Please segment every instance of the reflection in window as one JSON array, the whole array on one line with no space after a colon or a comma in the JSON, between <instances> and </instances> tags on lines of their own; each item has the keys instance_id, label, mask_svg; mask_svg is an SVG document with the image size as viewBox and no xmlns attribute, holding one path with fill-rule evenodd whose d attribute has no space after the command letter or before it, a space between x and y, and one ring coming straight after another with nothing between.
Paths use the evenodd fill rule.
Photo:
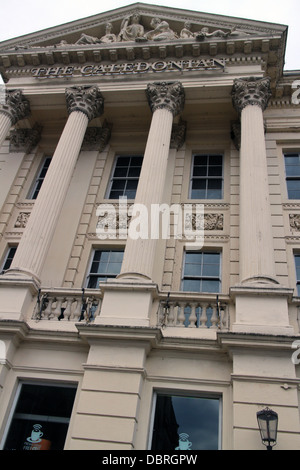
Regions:
<instances>
[{"instance_id":1,"label":"reflection in window","mask_svg":"<svg viewBox=\"0 0 300 470\"><path fill-rule=\"evenodd\" d=\"M30 384L20 384L19 394L3 449L6 450L63 450L67 433L75 396L76 388L72 386L44 385Z\"/></svg>"},{"instance_id":2,"label":"reflection in window","mask_svg":"<svg viewBox=\"0 0 300 470\"><path fill-rule=\"evenodd\" d=\"M191 199L222 199L223 195L223 155L194 155L190 194Z\"/></svg>"},{"instance_id":3,"label":"reflection in window","mask_svg":"<svg viewBox=\"0 0 300 470\"><path fill-rule=\"evenodd\" d=\"M118 156L116 160L115 166L112 177L110 182L110 186L108 198L111 199L118 199L123 197L127 197L129 199L134 199L136 194L141 168L142 166L143 156Z\"/></svg>"},{"instance_id":4,"label":"reflection in window","mask_svg":"<svg viewBox=\"0 0 300 470\"><path fill-rule=\"evenodd\" d=\"M105 281L109 278L115 278L120 272L123 259L124 251L107 250L109 251L99 250L95 250L94 253L90 271L87 278L87 288L98 288L100 281Z\"/></svg>"},{"instance_id":5,"label":"reflection in window","mask_svg":"<svg viewBox=\"0 0 300 470\"><path fill-rule=\"evenodd\" d=\"M168 451L175 450L217 450L219 447L219 433L220 398L205 397L205 398L158 394L156 398L156 403L151 450L164 450Z\"/></svg>"}]
</instances>

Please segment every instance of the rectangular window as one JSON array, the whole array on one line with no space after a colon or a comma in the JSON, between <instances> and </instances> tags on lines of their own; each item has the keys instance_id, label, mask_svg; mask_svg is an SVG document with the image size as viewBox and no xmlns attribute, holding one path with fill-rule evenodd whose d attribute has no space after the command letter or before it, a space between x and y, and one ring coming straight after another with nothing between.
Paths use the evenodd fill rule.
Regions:
<instances>
[{"instance_id":1,"label":"rectangular window","mask_svg":"<svg viewBox=\"0 0 300 470\"><path fill-rule=\"evenodd\" d=\"M300 296L300 254L296 254L294 257L295 261L296 275L296 281L297 291L297 295Z\"/></svg>"},{"instance_id":2,"label":"rectangular window","mask_svg":"<svg viewBox=\"0 0 300 470\"><path fill-rule=\"evenodd\" d=\"M63 450L67 433L77 387L73 386L64 385L23 383L19 385L9 425L8 431L5 435L3 450Z\"/></svg>"},{"instance_id":3,"label":"rectangular window","mask_svg":"<svg viewBox=\"0 0 300 470\"><path fill-rule=\"evenodd\" d=\"M182 283L182 290L192 292L220 293L221 285L221 252L208 251L194 252L185 252Z\"/></svg>"},{"instance_id":4,"label":"rectangular window","mask_svg":"<svg viewBox=\"0 0 300 470\"><path fill-rule=\"evenodd\" d=\"M123 259L124 251L107 250L109 251L99 250L95 250L93 256L90 269L87 278L87 288L98 288L99 281L105 281L110 278L115 278L120 272Z\"/></svg>"},{"instance_id":5,"label":"rectangular window","mask_svg":"<svg viewBox=\"0 0 300 470\"><path fill-rule=\"evenodd\" d=\"M36 199L39 193L41 187L45 178L45 177L50 165L52 157L46 157L44 160L42 165L38 173L38 175L36 179L28 197L30 199Z\"/></svg>"},{"instance_id":6,"label":"rectangular window","mask_svg":"<svg viewBox=\"0 0 300 470\"><path fill-rule=\"evenodd\" d=\"M193 163L190 190L190 199L223 199L223 155L202 154L204 155L198 154L193 156Z\"/></svg>"},{"instance_id":7,"label":"rectangular window","mask_svg":"<svg viewBox=\"0 0 300 470\"><path fill-rule=\"evenodd\" d=\"M182 396L157 394L156 398L151 450L159 451L163 450L168 451L209 450L218 450L220 447L219 443L220 433L220 411L221 407L219 398Z\"/></svg>"},{"instance_id":8,"label":"rectangular window","mask_svg":"<svg viewBox=\"0 0 300 470\"><path fill-rule=\"evenodd\" d=\"M127 197L129 199L134 199L136 194L139 178L143 160L143 156L117 156L109 187L108 194L108 199L118 199L123 197Z\"/></svg>"},{"instance_id":9,"label":"rectangular window","mask_svg":"<svg viewBox=\"0 0 300 470\"><path fill-rule=\"evenodd\" d=\"M2 274L7 270L10 268L11 264L15 254L17 247L15 246L16 247L11 247L9 248L5 257L4 264L3 262L2 268L0 273Z\"/></svg>"},{"instance_id":10,"label":"rectangular window","mask_svg":"<svg viewBox=\"0 0 300 470\"><path fill-rule=\"evenodd\" d=\"M300 199L300 153L288 153L284 155L285 163L286 178L288 197L290 199Z\"/></svg>"}]
</instances>

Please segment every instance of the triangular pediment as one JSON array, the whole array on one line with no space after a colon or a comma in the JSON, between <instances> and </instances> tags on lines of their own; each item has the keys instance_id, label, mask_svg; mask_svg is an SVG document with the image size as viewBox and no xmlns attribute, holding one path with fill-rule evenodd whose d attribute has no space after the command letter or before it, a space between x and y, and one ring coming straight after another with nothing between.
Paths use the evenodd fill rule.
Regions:
<instances>
[{"instance_id":1,"label":"triangular pediment","mask_svg":"<svg viewBox=\"0 0 300 470\"><path fill-rule=\"evenodd\" d=\"M160 42L165 41L192 39L202 41L227 39L234 40L240 38L268 36L274 36L282 33L286 27L274 24L212 14L202 13L166 7L161 7L140 3L136 3L131 5L90 17L6 41L0 43L0 51L8 50L18 47L19 49L26 48L69 45L88 45L113 43L118 44L126 42L135 42L140 40Z\"/></svg>"},{"instance_id":2,"label":"triangular pediment","mask_svg":"<svg viewBox=\"0 0 300 470\"><path fill-rule=\"evenodd\" d=\"M9 79L6 71L19 67L64 65L109 62L173 58L214 57L223 57L246 56L261 60L266 64L266 71L276 82L282 73L287 32L287 26L269 23L167 7L139 3L135 3L124 7L6 41L0 43L0 71L5 80Z\"/></svg>"}]
</instances>

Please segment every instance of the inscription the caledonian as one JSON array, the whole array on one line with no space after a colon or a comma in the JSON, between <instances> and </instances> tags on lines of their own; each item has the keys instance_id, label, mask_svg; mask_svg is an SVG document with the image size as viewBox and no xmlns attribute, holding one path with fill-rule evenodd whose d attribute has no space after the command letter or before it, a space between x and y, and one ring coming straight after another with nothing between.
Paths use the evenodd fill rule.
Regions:
<instances>
[{"instance_id":1,"label":"inscription the caledonian","mask_svg":"<svg viewBox=\"0 0 300 470\"><path fill-rule=\"evenodd\" d=\"M226 58L210 58L208 59L195 59L174 61L176 60L164 61L160 60L152 63L143 61L141 62L128 62L117 64L97 65L93 64L84 66L80 68L74 66L58 67L43 67L35 68L31 69L33 77L41 79L46 78L61 78L70 77L78 74L86 77L102 75L131 74L137 74L151 72L176 71L191 71L212 70L216 70L220 69L224 71L226 64Z\"/></svg>"}]
</instances>

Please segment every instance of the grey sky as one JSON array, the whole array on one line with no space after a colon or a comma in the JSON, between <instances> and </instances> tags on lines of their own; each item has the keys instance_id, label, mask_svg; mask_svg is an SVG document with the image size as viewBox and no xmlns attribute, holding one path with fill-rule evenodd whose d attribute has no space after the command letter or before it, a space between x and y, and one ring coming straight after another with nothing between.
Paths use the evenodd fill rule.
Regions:
<instances>
[{"instance_id":1,"label":"grey sky","mask_svg":"<svg viewBox=\"0 0 300 470\"><path fill-rule=\"evenodd\" d=\"M51 2L44 2L40 0L0 0L0 41L16 37L97 14L135 3L131 0L111 0L107 1L91 0L51 0ZM300 10L300 0L227 0L162 0L144 1L142 3L178 8L237 17L282 24L289 26L285 70L300 69L300 59L298 59L298 45L300 41L300 30L299 26Z\"/></svg>"}]
</instances>

